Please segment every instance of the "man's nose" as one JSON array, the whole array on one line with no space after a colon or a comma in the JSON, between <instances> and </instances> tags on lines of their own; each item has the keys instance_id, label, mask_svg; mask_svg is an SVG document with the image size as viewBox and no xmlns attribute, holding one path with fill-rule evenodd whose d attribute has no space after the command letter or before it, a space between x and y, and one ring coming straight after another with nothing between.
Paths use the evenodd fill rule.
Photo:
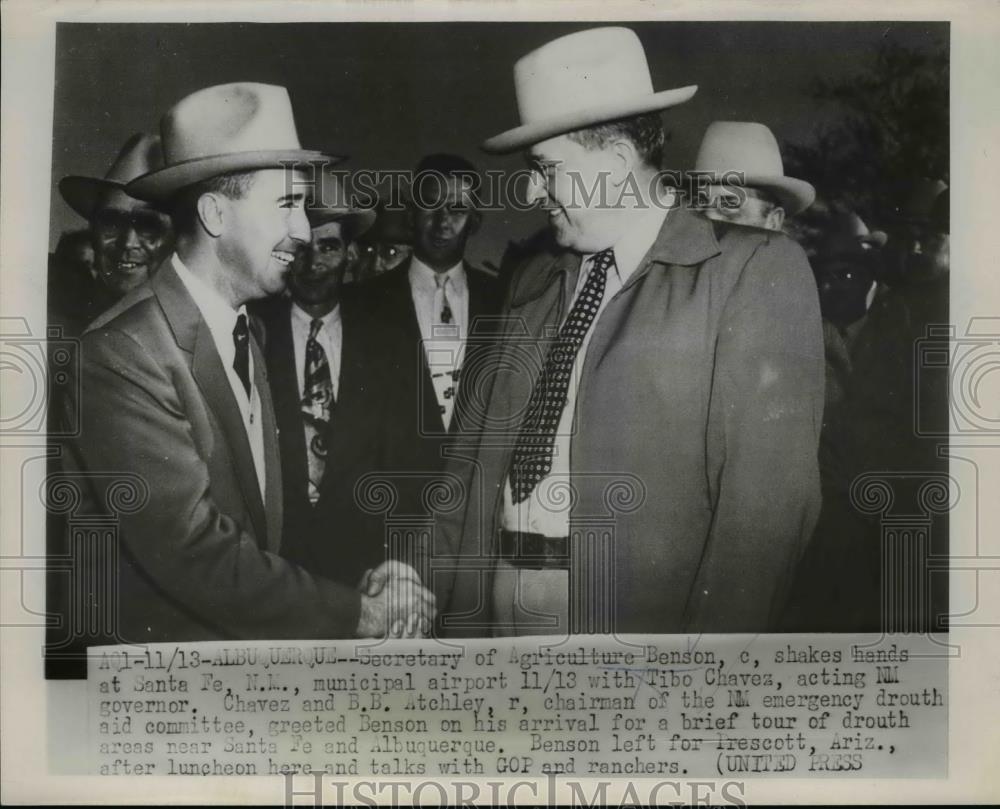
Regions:
<instances>
[{"instance_id":1,"label":"man's nose","mask_svg":"<svg viewBox=\"0 0 1000 809\"><path fill-rule=\"evenodd\" d=\"M543 202L547 199L548 195L545 179L540 172L532 172L529 176L527 188L527 202L531 204Z\"/></svg>"},{"instance_id":2,"label":"man's nose","mask_svg":"<svg viewBox=\"0 0 1000 809\"><path fill-rule=\"evenodd\" d=\"M137 248L141 247L141 242L134 226L129 225L120 231L119 242L121 249Z\"/></svg>"},{"instance_id":3,"label":"man's nose","mask_svg":"<svg viewBox=\"0 0 1000 809\"><path fill-rule=\"evenodd\" d=\"M308 219L303 207L297 207L293 209L289 222L289 237L304 244L310 243L312 235Z\"/></svg>"}]
</instances>

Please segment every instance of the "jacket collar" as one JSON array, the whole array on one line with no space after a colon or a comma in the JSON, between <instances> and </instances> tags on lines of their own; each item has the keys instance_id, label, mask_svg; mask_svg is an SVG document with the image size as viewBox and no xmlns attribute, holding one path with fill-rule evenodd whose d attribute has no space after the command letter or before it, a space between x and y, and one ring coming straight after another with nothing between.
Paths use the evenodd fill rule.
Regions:
<instances>
[{"instance_id":1,"label":"jacket collar","mask_svg":"<svg viewBox=\"0 0 1000 809\"><path fill-rule=\"evenodd\" d=\"M178 346L189 353L193 353L200 324L203 322L200 312L173 266L172 258L167 258L160 266L150 282L151 287L158 300L172 331Z\"/></svg>"},{"instance_id":2,"label":"jacket collar","mask_svg":"<svg viewBox=\"0 0 1000 809\"><path fill-rule=\"evenodd\" d=\"M699 264L721 252L710 221L692 212L683 203L683 198L678 194L677 201L665 218L654 243L640 264L636 274L640 274L647 264L690 266ZM518 307L538 298L558 279L568 272L579 270L581 255L570 250L544 251L530 259L519 286L512 295L511 306Z\"/></svg>"}]
</instances>

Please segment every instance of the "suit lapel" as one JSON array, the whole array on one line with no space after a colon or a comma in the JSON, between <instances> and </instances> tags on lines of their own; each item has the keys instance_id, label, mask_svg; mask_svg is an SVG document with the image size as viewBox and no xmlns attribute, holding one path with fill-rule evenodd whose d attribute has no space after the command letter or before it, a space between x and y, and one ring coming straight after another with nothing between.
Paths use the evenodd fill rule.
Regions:
<instances>
[{"instance_id":1,"label":"suit lapel","mask_svg":"<svg viewBox=\"0 0 1000 809\"><path fill-rule=\"evenodd\" d=\"M411 376L412 384L416 385L415 397L422 397L423 428L426 434L443 434L444 426L422 341L422 336L413 300L409 279L409 261L400 267L393 289L393 305L397 313L405 345L404 349L404 360L417 371Z\"/></svg>"},{"instance_id":2,"label":"suit lapel","mask_svg":"<svg viewBox=\"0 0 1000 809\"><path fill-rule=\"evenodd\" d=\"M267 524L251 451L240 411L208 326L180 278L168 260L154 277L152 286L173 332L179 347L192 355L191 370L206 402L219 421L235 461L234 471L250 515L254 532L259 544L264 545L268 537ZM263 366L263 361L255 351L255 365ZM262 403L265 398L266 390L261 390ZM269 392L266 398L270 408ZM271 415L273 428L273 410Z\"/></svg>"}]
</instances>

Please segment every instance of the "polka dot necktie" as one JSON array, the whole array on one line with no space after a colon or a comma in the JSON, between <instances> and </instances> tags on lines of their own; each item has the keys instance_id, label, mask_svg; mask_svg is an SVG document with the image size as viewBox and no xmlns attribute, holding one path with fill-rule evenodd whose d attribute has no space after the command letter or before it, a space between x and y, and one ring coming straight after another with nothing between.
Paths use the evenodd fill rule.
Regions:
<instances>
[{"instance_id":1,"label":"polka dot necktie","mask_svg":"<svg viewBox=\"0 0 1000 809\"><path fill-rule=\"evenodd\" d=\"M613 251L609 249L592 256L589 275L568 316L548 352L542 372L536 381L529 402L527 415L522 425L513 454L510 480L513 502L519 503L527 499L540 481L551 471L556 431L565 406L572 368L579 350L603 300L608 270L615 265Z\"/></svg>"},{"instance_id":2,"label":"polka dot necktie","mask_svg":"<svg viewBox=\"0 0 1000 809\"><path fill-rule=\"evenodd\" d=\"M333 388L330 369L326 353L316 337L323 326L323 320L316 318L312 322L305 349L304 390L301 402L301 410L305 426L309 473L309 499L314 502L318 499L320 482L323 475L327 453L325 443L325 437L333 406Z\"/></svg>"}]
</instances>

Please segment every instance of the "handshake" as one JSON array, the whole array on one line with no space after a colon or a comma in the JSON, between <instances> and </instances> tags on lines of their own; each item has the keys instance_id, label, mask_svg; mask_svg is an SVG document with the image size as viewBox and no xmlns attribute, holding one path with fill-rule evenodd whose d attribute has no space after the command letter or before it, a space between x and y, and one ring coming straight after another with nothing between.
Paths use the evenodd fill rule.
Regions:
<instances>
[{"instance_id":1,"label":"handshake","mask_svg":"<svg viewBox=\"0 0 1000 809\"><path fill-rule=\"evenodd\" d=\"M411 566L392 559L364 573L358 587L361 594L361 611L356 633L358 637L379 637L408 638L427 637L430 633L436 611L436 599L433 593L423 586L419 575Z\"/></svg>"}]
</instances>

